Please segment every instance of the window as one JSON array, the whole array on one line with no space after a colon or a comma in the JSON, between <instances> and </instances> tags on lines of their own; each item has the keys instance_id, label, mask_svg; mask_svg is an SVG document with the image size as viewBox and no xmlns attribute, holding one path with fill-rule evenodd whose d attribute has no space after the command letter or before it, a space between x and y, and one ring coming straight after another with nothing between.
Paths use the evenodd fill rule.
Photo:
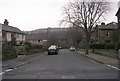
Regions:
<instances>
[{"instance_id":1,"label":"window","mask_svg":"<svg viewBox=\"0 0 120 81\"><path fill-rule=\"evenodd\" d=\"M16 34L16 37L19 37L19 34Z\"/></svg>"},{"instance_id":2,"label":"window","mask_svg":"<svg viewBox=\"0 0 120 81\"><path fill-rule=\"evenodd\" d=\"M109 31L108 33L107 31L106 36L109 37L110 35Z\"/></svg>"},{"instance_id":3,"label":"window","mask_svg":"<svg viewBox=\"0 0 120 81\"><path fill-rule=\"evenodd\" d=\"M4 31L2 31L2 37L6 37L6 32Z\"/></svg>"},{"instance_id":4,"label":"window","mask_svg":"<svg viewBox=\"0 0 120 81\"><path fill-rule=\"evenodd\" d=\"M40 40L37 41L40 42Z\"/></svg>"}]
</instances>

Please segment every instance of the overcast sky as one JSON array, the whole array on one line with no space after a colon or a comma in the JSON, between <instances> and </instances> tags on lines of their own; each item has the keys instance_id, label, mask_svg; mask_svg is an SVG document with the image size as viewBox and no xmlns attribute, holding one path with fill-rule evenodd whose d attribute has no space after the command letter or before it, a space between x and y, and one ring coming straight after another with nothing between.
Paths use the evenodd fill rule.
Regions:
<instances>
[{"instance_id":1,"label":"overcast sky","mask_svg":"<svg viewBox=\"0 0 120 81\"><path fill-rule=\"evenodd\" d=\"M62 18L62 7L66 5L69 1L70 0L0 0L0 23L3 23L5 18L6 19L9 21L9 25L17 27L22 30L27 31L33 30L41 28L54 27L59 27L59 22ZM111 7L112 9L110 13L109 13L105 16L106 18L107 19L103 22L108 23L113 21L117 22L117 16L116 18L115 14L117 11L118 7L117 2L119 1L115 0L117 1L112 3ZM114 0L112 0L114 1L116 1Z\"/></svg>"}]
</instances>

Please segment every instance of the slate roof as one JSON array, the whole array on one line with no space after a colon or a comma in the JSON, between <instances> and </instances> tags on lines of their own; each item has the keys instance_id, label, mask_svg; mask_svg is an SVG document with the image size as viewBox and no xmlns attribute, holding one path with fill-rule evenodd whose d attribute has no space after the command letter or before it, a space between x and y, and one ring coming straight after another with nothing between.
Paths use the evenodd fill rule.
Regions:
<instances>
[{"instance_id":1,"label":"slate roof","mask_svg":"<svg viewBox=\"0 0 120 81\"><path fill-rule=\"evenodd\" d=\"M4 31L13 32L21 34L26 34L24 33L19 29L15 27L11 26L7 26L3 24L2 25L2 30Z\"/></svg>"},{"instance_id":2,"label":"slate roof","mask_svg":"<svg viewBox=\"0 0 120 81\"><path fill-rule=\"evenodd\" d=\"M116 22L113 22L109 23L105 25L99 25L99 29L113 29L111 30L116 29L118 28L118 24Z\"/></svg>"},{"instance_id":3,"label":"slate roof","mask_svg":"<svg viewBox=\"0 0 120 81\"><path fill-rule=\"evenodd\" d=\"M119 16L120 12L120 8L119 8L116 14L116 16Z\"/></svg>"}]
</instances>

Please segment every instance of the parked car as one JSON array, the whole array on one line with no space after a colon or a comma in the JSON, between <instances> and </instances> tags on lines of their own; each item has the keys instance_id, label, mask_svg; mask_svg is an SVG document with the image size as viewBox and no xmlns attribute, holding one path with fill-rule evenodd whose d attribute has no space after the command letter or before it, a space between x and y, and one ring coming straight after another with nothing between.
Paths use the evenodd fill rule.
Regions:
<instances>
[{"instance_id":1,"label":"parked car","mask_svg":"<svg viewBox=\"0 0 120 81\"><path fill-rule=\"evenodd\" d=\"M73 47L70 47L70 51L75 51L75 47L71 46Z\"/></svg>"},{"instance_id":2,"label":"parked car","mask_svg":"<svg viewBox=\"0 0 120 81\"><path fill-rule=\"evenodd\" d=\"M52 55L50 54L54 55L52 54L58 54L58 50L56 45L51 45L48 49L48 55Z\"/></svg>"}]
</instances>

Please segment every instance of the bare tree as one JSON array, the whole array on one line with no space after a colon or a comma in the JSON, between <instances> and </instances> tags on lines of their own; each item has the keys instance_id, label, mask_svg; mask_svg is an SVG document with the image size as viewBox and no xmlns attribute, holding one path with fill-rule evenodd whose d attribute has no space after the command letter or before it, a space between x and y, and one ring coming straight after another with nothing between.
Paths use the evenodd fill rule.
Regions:
<instances>
[{"instance_id":1,"label":"bare tree","mask_svg":"<svg viewBox=\"0 0 120 81\"><path fill-rule=\"evenodd\" d=\"M84 31L86 35L86 53L84 54L88 54L90 39L91 41L91 33L94 26L98 23L99 23L101 18L105 18L103 16L105 12L106 14L107 10L108 12L109 6L108 7L109 3L105 1L99 2L96 1L92 2L92 0L86 0L88 1L82 0L83 1L79 0L75 0L74 2L69 2L69 4L62 9L64 9L64 13L65 17L64 18L61 22L61 23L66 22L67 24L71 24L78 27L81 27Z\"/></svg>"}]
</instances>

